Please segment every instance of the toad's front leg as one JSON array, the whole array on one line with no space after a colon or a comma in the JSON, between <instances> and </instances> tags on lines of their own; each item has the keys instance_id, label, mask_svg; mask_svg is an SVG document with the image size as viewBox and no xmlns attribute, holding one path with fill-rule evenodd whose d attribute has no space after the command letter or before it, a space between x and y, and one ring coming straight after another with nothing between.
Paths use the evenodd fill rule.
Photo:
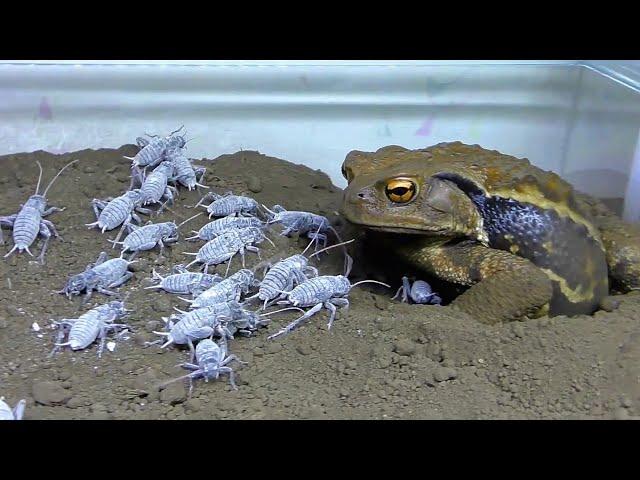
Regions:
<instances>
[{"instance_id":1,"label":"toad's front leg","mask_svg":"<svg viewBox=\"0 0 640 480\"><path fill-rule=\"evenodd\" d=\"M402 256L414 265L451 282L471 286L468 290L459 296L451 303L452 307L462 310L483 323L493 324L521 319L524 315L532 316L544 312L552 299L553 291L552 283L548 276L530 261L504 251L492 249L472 241L428 245L421 248L409 248L401 250Z\"/></svg>"}]
</instances>

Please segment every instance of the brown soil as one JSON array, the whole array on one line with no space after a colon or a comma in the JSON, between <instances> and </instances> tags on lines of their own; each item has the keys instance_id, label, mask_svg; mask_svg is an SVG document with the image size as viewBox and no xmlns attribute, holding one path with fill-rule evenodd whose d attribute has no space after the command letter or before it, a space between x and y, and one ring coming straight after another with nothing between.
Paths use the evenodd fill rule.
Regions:
<instances>
[{"instance_id":1,"label":"brown soil","mask_svg":"<svg viewBox=\"0 0 640 480\"><path fill-rule=\"evenodd\" d=\"M350 294L351 308L340 313L330 333L326 328L326 310L289 335L269 342L265 337L296 316L288 312L274 316L273 324L249 338L238 337L230 342L230 351L249 364L235 366L239 389L232 391L225 377L209 383L196 381L192 398L187 400L187 387L180 381L158 392L157 384L186 373L176 365L189 359L185 348L142 347L162 325L160 318L184 303L170 294L145 290L153 267L164 274L173 264L187 263L183 251L195 252L200 244L183 241L167 249L165 260L158 260L158 250L142 253L133 279L120 289L135 312L126 320L136 331L98 359L95 344L83 351L64 351L48 359L55 332L49 327L53 319L74 318L91 306L106 302L108 297L95 293L90 304L82 306L78 297L71 301L52 291L61 289L69 275L80 272L104 250L118 256L106 239L115 237L115 231L102 234L83 225L95 221L89 200L118 195L128 187L129 163L121 155L134 155L137 147L129 145L116 150L88 150L60 156L41 152L0 157L0 214L14 214L34 190L37 176L34 160L42 161L46 180L67 161L78 158L82 161L64 173L48 195L52 205L67 207L51 217L65 241L52 240L44 267L34 263L26 254L14 255L0 263L0 393L11 406L24 397L27 401L25 419L310 419L383 419L632 418L640 415L640 316L640 292L615 298L620 307L610 312L598 311L594 316L545 318L490 327L446 307L406 305L391 300L400 277L391 278L394 290L368 286L356 287ZM241 152L202 162L210 169L206 181L216 191L249 195L268 206L278 203L289 209L313 211L330 217L346 239L359 235L337 217L341 193L323 173L254 152ZM358 244L352 250L356 265L352 278L390 279ZM301 252L308 240L283 238L271 233L278 249L261 243L263 259ZM153 221L182 220L192 215L199 193L182 191L173 209ZM322 274L340 274L343 259L338 248L318 264ZM2 255L12 247L10 231L6 230ZM183 227L186 232L206 222L202 217ZM253 254L247 254L249 267L258 262ZM38 240L32 250L37 256L41 244ZM32 330L34 320L43 330ZM240 260L234 260L232 271L238 268Z\"/></svg>"}]
</instances>

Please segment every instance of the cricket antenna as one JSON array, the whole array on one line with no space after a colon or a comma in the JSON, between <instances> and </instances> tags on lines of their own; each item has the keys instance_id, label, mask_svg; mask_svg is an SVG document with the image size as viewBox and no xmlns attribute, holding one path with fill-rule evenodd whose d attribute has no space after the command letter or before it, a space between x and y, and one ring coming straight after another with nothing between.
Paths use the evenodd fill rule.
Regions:
<instances>
[{"instance_id":1,"label":"cricket antenna","mask_svg":"<svg viewBox=\"0 0 640 480\"><path fill-rule=\"evenodd\" d=\"M263 204L262 205L262 206L266 211L272 215L276 216L276 212L274 212L267 207Z\"/></svg>"},{"instance_id":2,"label":"cricket antenna","mask_svg":"<svg viewBox=\"0 0 640 480\"><path fill-rule=\"evenodd\" d=\"M168 135L170 136L178 132L184 128L184 125L181 126L181 127L176 130L175 130Z\"/></svg>"},{"instance_id":3,"label":"cricket antenna","mask_svg":"<svg viewBox=\"0 0 640 480\"><path fill-rule=\"evenodd\" d=\"M326 247L318 251L311 255L309 256L311 257L315 256L321 253L330 249L348 244L349 244L355 241L355 239L351 239L351 240L333 245L328 247Z\"/></svg>"},{"instance_id":4,"label":"cricket antenna","mask_svg":"<svg viewBox=\"0 0 640 480\"><path fill-rule=\"evenodd\" d=\"M37 184L35 192L36 196L38 194L39 186L41 181L43 170L41 165L40 162L36 160L36 162L39 168L39 175Z\"/></svg>"},{"instance_id":5,"label":"cricket antenna","mask_svg":"<svg viewBox=\"0 0 640 480\"><path fill-rule=\"evenodd\" d=\"M203 214L203 212L201 212L185 220L179 224L178 223L178 227L180 227L184 224L193 219Z\"/></svg>"},{"instance_id":6,"label":"cricket antenna","mask_svg":"<svg viewBox=\"0 0 640 480\"><path fill-rule=\"evenodd\" d=\"M273 314L278 313L285 311L293 310L297 310L301 312L304 312L304 310L298 307L287 307L289 308L285 308L270 312L258 315L261 316L268 316Z\"/></svg>"},{"instance_id":7,"label":"cricket antenna","mask_svg":"<svg viewBox=\"0 0 640 480\"><path fill-rule=\"evenodd\" d=\"M311 240L311 241L303 251L300 255L304 255L314 242L317 242L317 236L322 226L322 223L320 223L314 237Z\"/></svg>"},{"instance_id":8,"label":"cricket antenna","mask_svg":"<svg viewBox=\"0 0 640 480\"><path fill-rule=\"evenodd\" d=\"M275 249L276 247L276 246L272 240L270 239L265 235L264 236L265 240L267 240Z\"/></svg>"},{"instance_id":9,"label":"cricket antenna","mask_svg":"<svg viewBox=\"0 0 640 480\"><path fill-rule=\"evenodd\" d=\"M63 167L49 183L46 188L44 192L43 191L42 196L46 196L46 194L54 182L65 169L71 165L79 161L79 159L77 159L70 162Z\"/></svg>"},{"instance_id":10,"label":"cricket antenna","mask_svg":"<svg viewBox=\"0 0 640 480\"><path fill-rule=\"evenodd\" d=\"M345 253L345 272L344 277L348 277L352 269L353 265L353 258L347 253Z\"/></svg>"},{"instance_id":11,"label":"cricket antenna","mask_svg":"<svg viewBox=\"0 0 640 480\"><path fill-rule=\"evenodd\" d=\"M356 283L351 285L351 288L364 283L373 283L378 284L384 286L388 288L391 288L390 285L386 284L385 283L373 280L361 280L363 281L356 282Z\"/></svg>"},{"instance_id":12,"label":"cricket antenna","mask_svg":"<svg viewBox=\"0 0 640 480\"><path fill-rule=\"evenodd\" d=\"M190 378L194 378L193 372L182 376L178 377L164 382L156 386L159 390L163 389L167 386L178 381L183 380Z\"/></svg>"}]
</instances>

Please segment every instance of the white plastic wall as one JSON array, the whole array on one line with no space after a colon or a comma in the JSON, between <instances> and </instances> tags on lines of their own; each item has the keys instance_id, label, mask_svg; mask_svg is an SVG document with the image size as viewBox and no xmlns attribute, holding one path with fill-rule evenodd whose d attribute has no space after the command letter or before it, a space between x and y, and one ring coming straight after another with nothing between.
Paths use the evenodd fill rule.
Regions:
<instances>
[{"instance_id":1,"label":"white plastic wall","mask_svg":"<svg viewBox=\"0 0 640 480\"><path fill-rule=\"evenodd\" d=\"M583 190L605 198L623 198L625 189L640 200L638 189L628 184L640 127L640 94L611 77L571 62L474 62L203 62L148 64L98 62L38 64L29 62L0 64L0 154L38 150L61 152L90 148L117 147L146 132L165 134L184 124L193 140L188 146L191 156L209 158L243 149L255 150L328 172L336 184L344 186L339 166L351 149L372 150L391 143L416 148L444 141L459 140L527 158L540 167L558 172ZM629 71L638 66L630 62Z\"/></svg>"}]
</instances>

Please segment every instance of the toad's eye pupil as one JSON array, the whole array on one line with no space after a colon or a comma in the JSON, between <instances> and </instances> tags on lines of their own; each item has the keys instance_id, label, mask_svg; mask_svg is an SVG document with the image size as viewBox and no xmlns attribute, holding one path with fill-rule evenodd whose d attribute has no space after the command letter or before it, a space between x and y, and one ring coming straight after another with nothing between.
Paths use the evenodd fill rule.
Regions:
<instances>
[{"instance_id":1,"label":"toad's eye pupil","mask_svg":"<svg viewBox=\"0 0 640 480\"><path fill-rule=\"evenodd\" d=\"M388 182L385 189L385 193L390 200L395 203L407 203L414 199L417 191L416 184L410 180L404 179L393 179Z\"/></svg>"}]
</instances>

